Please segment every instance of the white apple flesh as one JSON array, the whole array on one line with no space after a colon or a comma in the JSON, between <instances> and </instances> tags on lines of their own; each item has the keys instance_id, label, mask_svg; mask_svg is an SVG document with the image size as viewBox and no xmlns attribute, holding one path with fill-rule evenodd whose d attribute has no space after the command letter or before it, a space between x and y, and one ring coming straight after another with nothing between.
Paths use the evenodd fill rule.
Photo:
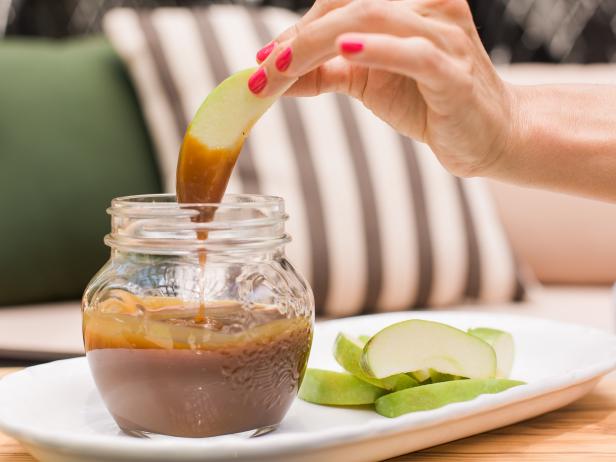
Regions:
<instances>
[{"instance_id":1,"label":"white apple flesh","mask_svg":"<svg viewBox=\"0 0 616 462\"><path fill-rule=\"evenodd\" d=\"M334 356L339 365L343 367L348 372L352 374L358 378L375 386L389 390L399 390L418 385L418 382L406 374L399 374L382 379L378 379L368 376L362 369L360 365L361 356L363 351L364 342L359 339L343 333L339 333L334 344Z\"/></svg>"},{"instance_id":2,"label":"white apple flesh","mask_svg":"<svg viewBox=\"0 0 616 462\"><path fill-rule=\"evenodd\" d=\"M509 377L513 365L514 355L514 343L512 335L507 332L501 330L489 328L479 327L480 328L469 329L468 333L481 339L492 346L496 354L497 360L497 368L496 375L500 378L504 378Z\"/></svg>"},{"instance_id":3,"label":"white apple flesh","mask_svg":"<svg viewBox=\"0 0 616 462\"><path fill-rule=\"evenodd\" d=\"M397 323L383 329L372 337L364 347L361 363L365 372L373 377L382 378L397 374L426 369L433 369L442 373L476 379L495 378L497 361L495 351L488 343L459 329L437 322L416 319Z\"/></svg>"},{"instance_id":4,"label":"white apple flesh","mask_svg":"<svg viewBox=\"0 0 616 462\"><path fill-rule=\"evenodd\" d=\"M262 116L277 99L277 96L262 98L256 96L248 90L247 82L254 69L245 69L230 76L217 86L206 98L197 111L187 130L193 136L210 149L218 149L233 148L243 141L256 121Z\"/></svg>"}]
</instances>

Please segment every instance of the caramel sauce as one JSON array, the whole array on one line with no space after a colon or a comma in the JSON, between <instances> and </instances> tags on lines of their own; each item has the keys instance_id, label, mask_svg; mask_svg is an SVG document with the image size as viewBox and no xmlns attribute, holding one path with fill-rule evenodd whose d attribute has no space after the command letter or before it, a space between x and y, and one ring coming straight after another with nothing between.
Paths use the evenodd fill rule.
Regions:
<instances>
[{"instance_id":1,"label":"caramel sauce","mask_svg":"<svg viewBox=\"0 0 616 462\"><path fill-rule=\"evenodd\" d=\"M256 304L248 312L238 301L228 300L209 301L208 306L208 324L204 326L193 318L199 308L198 302L193 304L174 297L139 297L118 288L110 291L105 299L98 304L96 311L85 311L84 316L84 343L86 351L110 348L122 348L143 349L160 348L174 350L218 350L249 345L255 341L267 343L291 329L309 330L310 321L304 318L286 318L275 306Z\"/></svg>"},{"instance_id":2,"label":"caramel sauce","mask_svg":"<svg viewBox=\"0 0 616 462\"><path fill-rule=\"evenodd\" d=\"M243 144L243 140L232 148L210 148L204 145L190 134L186 134L180 152L177 170L176 185L177 198L179 203L218 203L222 199L230 177ZM203 221L209 221L213 217L206 214L199 218Z\"/></svg>"},{"instance_id":3,"label":"caramel sauce","mask_svg":"<svg viewBox=\"0 0 616 462\"><path fill-rule=\"evenodd\" d=\"M194 319L199 304L189 305L173 297L140 297L116 289L108 298L100 303L96 311L84 313L84 341L91 370L99 391L108 409L121 428L187 437L201 437L232 433L278 424L294 400L305 369L310 347L312 332L310 320L302 318L285 318L275 306L257 305L247 311L236 301L208 302L208 318L219 321L206 328ZM241 329L235 327L236 322L255 326Z\"/></svg>"},{"instance_id":4,"label":"caramel sauce","mask_svg":"<svg viewBox=\"0 0 616 462\"><path fill-rule=\"evenodd\" d=\"M180 152L177 170L176 185L176 193L178 202L191 204L200 203L219 203L223 196L233 169L242 147L243 139L234 148L217 148L213 149L206 146L189 133L186 133ZM207 222L212 220L214 212L213 207L206 210L200 210L200 214L196 217L196 221ZM196 317L197 322L206 322L205 303L202 284L202 292L200 309ZM199 254L199 261L202 275L206 264L206 252L202 250ZM201 231L197 233L199 239L207 240L207 231Z\"/></svg>"}]
</instances>

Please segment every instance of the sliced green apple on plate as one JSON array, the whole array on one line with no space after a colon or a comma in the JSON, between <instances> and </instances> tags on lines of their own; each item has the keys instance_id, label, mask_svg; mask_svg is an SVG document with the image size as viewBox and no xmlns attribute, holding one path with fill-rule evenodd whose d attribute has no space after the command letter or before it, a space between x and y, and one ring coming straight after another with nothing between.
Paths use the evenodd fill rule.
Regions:
<instances>
[{"instance_id":1,"label":"sliced green apple on plate","mask_svg":"<svg viewBox=\"0 0 616 462\"><path fill-rule=\"evenodd\" d=\"M430 368L429 372L431 383L437 383L449 381L456 380L464 379L466 377L463 377L455 375L443 373L439 371Z\"/></svg>"},{"instance_id":2,"label":"sliced green apple on plate","mask_svg":"<svg viewBox=\"0 0 616 462\"><path fill-rule=\"evenodd\" d=\"M407 374L416 382L420 384L427 382L431 379L431 375L428 369L424 369L422 370L412 371ZM358 338L360 342L364 345L370 340L371 336L367 335L359 335ZM364 376L369 377L365 374L364 372Z\"/></svg>"},{"instance_id":3,"label":"sliced green apple on plate","mask_svg":"<svg viewBox=\"0 0 616 462\"><path fill-rule=\"evenodd\" d=\"M389 390L399 390L418 385L418 382L406 374L398 374L380 379L377 379L366 374L362 369L360 364L364 343L360 339L343 333L339 333L334 344L334 356L336 360L344 369L358 378L375 386Z\"/></svg>"},{"instance_id":4,"label":"sliced green apple on plate","mask_svg":"<svg viewBox=\"0 0 616 462\"><path fill-rule=\"evenodd\" d=\"M307 369L302 382L299 392L299 399L317 404L334 405L361 405L374 403L376 399L388 392L384 389L363 381L351 374L347 373L316 369Z\"/></svg>"},{"instance_id":5,"label":"sliced green apple on plate","mask_svg":"<svg viewBox=\"0 0 616 462\"><path fill-rule=\"evenodd\" d=\"M491 345L495 352L497 360L497 366L496 377L503 378L509 377L513 365L514 355L514 343L512 335L507 332L493 328L479 327L479 328L468 329L468 333L481 339L490 345Z\"/></svg>"},{"instance_id":6,"label":"sliced green apple on plate","mask_svg":"<svg viewBox=\"0 0 616 462\"><path fill-rule=\"evenodd\" d=\"M408 373L409 375L419 382L422 383L429 381L431 379L431 375L429 369L422 369L414 371Z\"/></svg>"},{"instance_id":7,"label":"sliced green apple on plate","mask_svg":"<svg viewBox=\"0 0 616 462\"><path fill-rule=\"evenodd\" d=\"M473 399L482 394L490 394L502 392L512 387L523 385L525 382L507 379L464 379L423 385L388 394L378 398L375 403L375 408L378 413L386 417L397 417L407 413L435 409L451 403L466 401Z\"/></svg>"},{"instance_id":8,"label":"sliced green apple on plate","mask_svg":"<svg viewBox=\"0 0 616 462\"><path fill-rule=\"evenodd\" d=\"M442 373L470 378L483 379L495 377L496 371L496 356L493 348L483 340L458 329L438 322L414 319L397 323L383 329L373 336L364 347L361 362L362 367L367 374L376 378L382 378L401 373L426 369L433 369Z\"/></svg>"}]
</instances>

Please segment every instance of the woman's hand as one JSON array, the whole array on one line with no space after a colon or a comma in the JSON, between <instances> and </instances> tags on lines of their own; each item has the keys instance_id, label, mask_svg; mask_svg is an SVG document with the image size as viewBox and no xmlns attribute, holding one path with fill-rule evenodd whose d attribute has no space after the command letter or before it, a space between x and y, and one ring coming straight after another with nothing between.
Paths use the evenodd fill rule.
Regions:
<instances>
[{"instance_id":1,"label":"woman's hand","mask_svg":"<svg viewBox=\"0 0 616 462\"><path fill-rule=\"evenodd\" d=\"M497 75L479 39L466 0L316 0L314 6L298 23L282 34L256 55L262 66L251 78L249 86L253 92L265 96L280 92L293 81L297 80L286 94L296 96L311 96L326 92L346 93L356 98L400 133L429 144L444 166L454 174L462 176L485 175L498 168L499 160L508 148L512 131L516 124L512 116L514 103L513 92Z\"/></svg>"}]
</instances>

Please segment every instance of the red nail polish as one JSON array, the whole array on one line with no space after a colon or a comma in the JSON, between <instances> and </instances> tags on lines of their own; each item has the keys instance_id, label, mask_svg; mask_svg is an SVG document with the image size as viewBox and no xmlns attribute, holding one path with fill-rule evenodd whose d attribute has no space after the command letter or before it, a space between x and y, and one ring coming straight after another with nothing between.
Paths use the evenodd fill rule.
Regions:
<instances>
[{"instance_id":1,"label":"red nail polish","mask_svg":"<svg viewBox=\"0 0 616 462\"><path fill-rule=\"evenodd\" d=\"M275 43L274 42L270 42L265 46L257 52L256 56L257 62L261 63L262 62L269 56L273 49L275 45Z\"/></svg>"},{"instance_id":2,"label":"red nail polish","mask_svg":"<svg viewBox=\"0 0 616 462\"><path fill-rule=\"evenodd\" d=\"M277 69L282 72L286 70L289 66L291 62L292 58L292 51L290 47L285 48L278 56L275 63Z\"/></svg>"},{"instance_id":3,"label":"red nail polish","mask_svg":"<svg viewBox=\"0 0 616 462\"><path fill-rule=\"evenodd\" d=\"M361 42L355 41L344 41L340 44L340 48L343 53L357 53L362 51L365 45Z\"/></svg>"},{"instance_id":4,"label":"red nail polish","mask_svg":"<svg viewBox=\"0 0 616 462\"><path fill-rule=\"evenodd\" d=\"M248 86L251 92L258 94L263 90L267 83L267 76L263 68L259 68L257 71L252 74L248 81Z\"/></svg>"}]
</instances>

